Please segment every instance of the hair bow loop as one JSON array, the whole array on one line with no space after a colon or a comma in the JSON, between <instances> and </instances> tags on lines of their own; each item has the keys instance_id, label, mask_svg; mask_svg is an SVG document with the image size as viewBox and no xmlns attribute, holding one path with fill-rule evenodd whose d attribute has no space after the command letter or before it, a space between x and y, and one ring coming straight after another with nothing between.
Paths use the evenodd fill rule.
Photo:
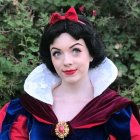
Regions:
<instances>
[{"instance_id":1,"label":"hair bow loop","mask_svg":"<svg viewBox=\"0 0 140 140\"><path fill-rule=\"evenodd\" d=\"M54 24L59 21L69 19L67 20L78 22L78 16L74 8L72 7L64 14L66 15L60 15L60 14L56 12L51 15L50 22L48 23L53 24Z\"/></svg>"},{"instance_id":2,"label":"hair bow loop","mask_svg":"<svg viewBox=\"0 0 140 140\"><path fill-rule=\"evenodd\" d=\"M72 7L66 12L65 16L67 20L68 19L73 21L78 22L78 16L74 8Z\"/></svg>"}]
</instances>

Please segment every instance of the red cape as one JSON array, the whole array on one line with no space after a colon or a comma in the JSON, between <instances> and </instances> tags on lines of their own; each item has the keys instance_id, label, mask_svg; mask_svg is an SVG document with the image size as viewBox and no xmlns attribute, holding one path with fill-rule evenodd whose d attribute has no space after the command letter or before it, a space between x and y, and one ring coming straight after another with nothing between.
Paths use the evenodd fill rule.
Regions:
<instances>
[{"instance_id":1,"label":"red cape","mask_svg":"<svg viewBox=\"0 0 140 140\"><path fill-rule=\"evenodd\" d=\"M109 89L108 89L105 91L99 96L95 98L86 105L72 120L68 122L72 128L90 128L104 123L108 121L113 113L120 110L120 109L124 108L129 105L131 105L133 112L135 116L139 122L140 124L140 117L138 109L136 105L131 101L124 97L122 97L114 91ZM58 123L58 120L56 116L51 108L51 106L34 98L27 94L24 94L21 98L21 102L25 109L29 112L39 121L43 122L47 124L52 124L54 125Z\"/></svg>"}]
</instances>

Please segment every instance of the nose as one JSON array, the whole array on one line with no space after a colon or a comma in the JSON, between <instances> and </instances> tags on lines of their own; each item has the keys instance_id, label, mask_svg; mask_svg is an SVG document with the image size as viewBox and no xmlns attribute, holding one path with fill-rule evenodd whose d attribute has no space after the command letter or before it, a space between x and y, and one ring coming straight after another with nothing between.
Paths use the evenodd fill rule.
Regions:
<instances>
[{"instance_id":1,"label":"nose","mask_svg":"<svg viewBox=\"0 0 140 140\"><path fill-rule=\"evenodd\" d=\"M67 54L66 55L65 53L63 62L64 66L68 66L72 65L73 61L71 56Z\"/></svg>"}]
</instances>

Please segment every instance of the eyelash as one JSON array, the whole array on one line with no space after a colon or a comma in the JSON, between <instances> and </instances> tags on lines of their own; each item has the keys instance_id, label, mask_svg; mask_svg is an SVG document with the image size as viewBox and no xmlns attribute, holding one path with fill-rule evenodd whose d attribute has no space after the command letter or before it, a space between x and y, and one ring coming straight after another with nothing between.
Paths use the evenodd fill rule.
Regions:
<instances>
[{"instance_id":1,"label":"eyelash","mask_svg":"<svg viewBox=\"0 0 140 140\"><path fill-rule=\"evenodd\" d=\"M78 53L82 51L78 48L74 48L72 51Z\"/></svg>"},{"instance_id":2,"label":"eyelash","mask_svg":"<svg viewBox=\"0 0 140 140\"><path fill-rule=\"evenodd\" d=\"M55 51L51 54L54 56L56 56L57 53L57 55L60 54L58 55L62 54L58 51Z\"/></svg>"},{"instance_id":3,"label":"eyelash","mask_svg":"<svg viewBox=\"0 0 140 140\"><path fill-rule=\"evenodd\" d=\"M62 54L61 53L60 51L54 51L52 54L52 56L56 57ZM82 51L78 48L74 48L73 47L72 52L77 54L81 52Z\"/></svg>"}]
</instances>

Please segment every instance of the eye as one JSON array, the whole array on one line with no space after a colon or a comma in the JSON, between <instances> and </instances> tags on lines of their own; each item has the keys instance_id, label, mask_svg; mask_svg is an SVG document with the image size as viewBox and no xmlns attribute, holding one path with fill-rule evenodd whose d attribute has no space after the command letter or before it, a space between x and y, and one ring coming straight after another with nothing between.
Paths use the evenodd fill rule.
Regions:
<instances>
[{"instance_id":1,"label":"eye","mask_svg":"<svg viewBox=\"0 0 140 140\"><path fill-rule=\"evenodd\" d=\"M74 54L77 54L81 52L82 51L78 48L75 48L72 50Z\"/></svg>"},{"instance_id":2,"label":"eye","mask_svg":"<svg viewBox=\"0 0 140 140\"><path fill-rule=\"evenodd\" d=\"M62 54L61 53L60 51L54 51L52 54L52 56L57 57L58 57Z\"/></svg>"}]
</instances>

